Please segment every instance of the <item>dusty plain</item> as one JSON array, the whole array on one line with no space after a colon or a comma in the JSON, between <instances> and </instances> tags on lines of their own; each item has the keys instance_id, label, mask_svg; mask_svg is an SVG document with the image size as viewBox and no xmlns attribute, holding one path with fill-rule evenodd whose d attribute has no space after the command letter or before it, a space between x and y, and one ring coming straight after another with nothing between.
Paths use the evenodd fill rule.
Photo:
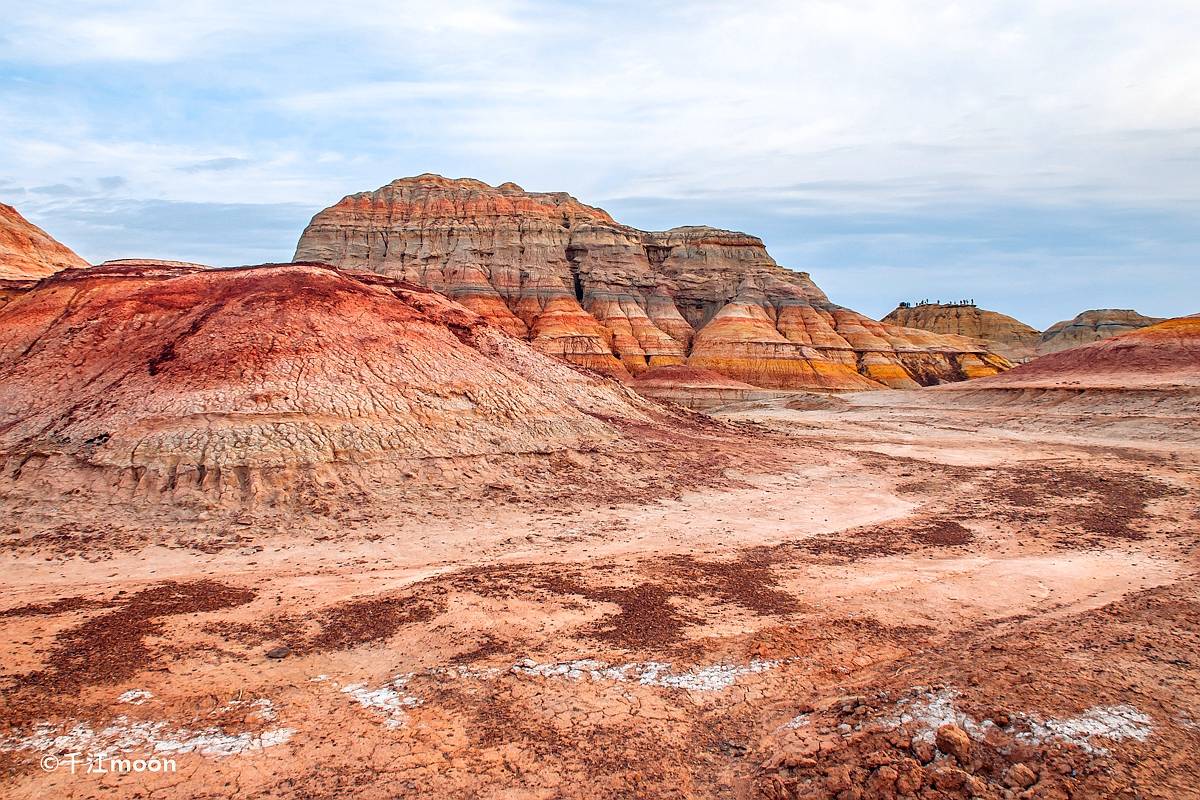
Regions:
<instances>
[{"instance_id":1,"label":"dusty plain","mask_svg":"<svg viewBox=\"0 0 1200 800\"><path fill-rule=\"evenodd\" d=\"M502 478L447 474L442 485L380 506L333 492L319 508L206 514L143 503L135 515L118 502L66 517L49 502L8 498L0 542L8 589L0 602L0 794L10 798L512 798L1073 797L1180 798L1200 796L1200 414L1194 394L1157 395L1152 403L1108 396L1011 402L926 390L751 402L713 412L743 445L673 460L668 442L640 468L569 461L511 465ZM71 755L172 760L175 770L91 773Z\"/></svg>"}]
</instances>

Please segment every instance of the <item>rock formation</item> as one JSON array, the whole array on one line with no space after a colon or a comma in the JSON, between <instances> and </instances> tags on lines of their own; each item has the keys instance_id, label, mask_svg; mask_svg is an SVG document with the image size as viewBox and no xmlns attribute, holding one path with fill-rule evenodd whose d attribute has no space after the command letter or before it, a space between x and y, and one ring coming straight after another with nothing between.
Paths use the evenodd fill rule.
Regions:
<instances>
[{"instance_id":1,"label":"rock formation","mask_svg":"<svg viewBox=\"0 0 1200 800\"><path fill-rule=\"evenodd\" d=\"M1073 319L1059 322L1053 325L1042 334L1037 349L1039 355L1053 353L1098 341L1127 332L1162 322L1161 318L1146 317L1132 310L1109 309L1083 311Z\"/></svg>"},{"instance_id":2,"label":"rock formation","mask_svg":"<svg viewBox=\"0 0 1200 800\"><path fill-rule=\"evenodd\" d=\"M638 394L658 400L666 400L695 409L704 410L735 402L769 399L794 394L787 391L762 389L730 378L713 370L683 365L667 365L653 368L632 378L629 384Z\"/></svg>"},{"instance_id":3,"label":"rock formation","mask_svg":"<svg viewBox=\"0 0 1200 800\"><path fill-rule=\"evenodd\" d=\"M13 207L0 203L0 282L28 280L41 278L68 267L87 267L87 262L39 228L26 220Z\"/></svg>"},{"instance_id":4,"label":"rock formation","mask_svg":"<svg viewBox=\"0 0 1200 800\"><path fill-rule=\"evenodd\" d=\"M954 334L984 341L990 350L1018 364L1036 357L1036 351L1041 335L1039 331L1009 316L968 304L923 303L915 305L902 304L882 319L885 323L943 334Z\"/></svg>"},{"instance_id":5,"label":"rock formation","mask_svg":"<svg viewBox=\"0 0 1200 800\"><path fill-rule=\"evenodd\" d=\"M413 464L535 454L596 451L620 440L629 425L641 429L668 419L671 431L687 431L689 423L613 382L547 357L489 324L480 315L423 287L372 274L352 275L324 265L295 264L215 270L180 264L139 261L64 271L44 280L0 310L0 474L11 480L63 487L119 488L135 496L198 495L236 501L283 497L301 481L403 482Z\"/></svg>"},{"instance_id":6,"label":"rock formation","mask_svg":"<svg viewBox=\"0 0 1200 800\"><path fill-rule=\"evenodd\" d=\"M1098 389L1200 389L1200 315L1171 319L1088 344L1043 356L1003 374L977 382L968 387L944 387L948 390L969 389L981 391L989 389L1066 389L1075 390Z\"/></svg>"},{"instance_id":7,"label":"rock formation","mask_svg":"<svg viewBox=\"0 0 1200 800\"><path fill-rule=\"evenodd\" d=\"M429 174L394 181L376 191L351 195L315 216L301 238L294 258L377 272L441 291L510 333L527 339L540 351L626 379L656 367L682 364L714 371L744 383L763 388L845 390L917 386L999 373L1011 365L976 341L886 325L831 303L806 274L779 267L756 236L705 227L683 227L653 234L619 224L606 213L563 193L533 193L509 182L496 187L471 179L452 180Z\"/></svg>"}]
</instances>

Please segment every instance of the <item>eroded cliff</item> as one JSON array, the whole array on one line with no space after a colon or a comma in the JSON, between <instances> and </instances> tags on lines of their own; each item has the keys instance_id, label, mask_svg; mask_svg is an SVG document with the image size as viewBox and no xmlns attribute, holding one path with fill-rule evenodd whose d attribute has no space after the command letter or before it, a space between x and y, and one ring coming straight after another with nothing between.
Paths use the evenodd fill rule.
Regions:
<instances>
[{"instance_id":1,"label":"eroded cliff","mask_svg":"<svg viewBox=\"0 0 1200 800\"><path fill-rule=\"evenodd\" d=\"M984 341L990 350L1014 362L1025 362L1037 356L1036 350L1041 335L1039 331L1012 317L969 304L924 303L913 305L900 305L883 318L883 322L937 333L963 336Z\"/></svg>"},{"instance_id":2,"label":"eroded cliff","mask_svg":"<svg viewBox=\"0 0 1200 800\"><path fill-rule=\"evenodd\" d=\"M884 324L832 303L806 274L785 269L772 260L760 238L698 225L651 233L617 223L611 216L564 193L530 193L509 182L495 187L474 179L451 179L428 174L397 180L377 190L351 195L315 216L301 238L294 258L368 270L414 282L441 291L510 333L528 339L540 351L624 378L661 366L680 364L711 370L757 387L843 391L890 387L905 388L995 374L1011 365L976 341Z\"/></svg>"}]
</instances>

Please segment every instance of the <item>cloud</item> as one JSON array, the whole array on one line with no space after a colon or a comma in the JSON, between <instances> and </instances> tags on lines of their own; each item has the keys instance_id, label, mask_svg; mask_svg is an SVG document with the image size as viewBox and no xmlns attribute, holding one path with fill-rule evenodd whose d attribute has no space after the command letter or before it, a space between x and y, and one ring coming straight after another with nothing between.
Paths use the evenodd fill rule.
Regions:
<instances>
[{"instance_id":1,"label":"cloud","mask_svg":"<svg viewBox=\"0 0 1200 800\"><path fill-rule=\"evenodd\" d=\"M352 11L311 0L259 0L250 4L233 0L212 0L199 4L183 4L170 0L92 0L44 0L40 3L19 5L6 12L6 25L11 32L3 41L11 55L34 63L63 64L99 62L168 64L270 47L286 40L347 35L376 41L410 39L429 35L490 37L512 33L522 28L506 2L489 3L460 0L452 5L432 0L359 0Z\"/></svg>"},{"instance_id":2,"label":"cloud","mask_svg":"<svg viewBox=\"0 0 1200 800\"><path fill-rule=\"evenodd\" d=\"M71 185L61 183L49 185L37 186L29 188L28 191L34 194L62 197L71 197L84 195L88 193L87 189L77 185Z\"/></svg>"},{"instance_id":3,"label":"cloud","mask_svg":"<svg viewBox=\"0 0 1200 800\"><path fill-rule=\"evenodd\" d=\"M190 261L218 267L289 260L302 230L313 214L312 208L299 204L201 203L95 197L82 200L76 199L29 203L21 209L25 215L94 264L119 258L138 257Z\"/></svg>"},{"instance_id":4,"label":"cloud","mask_svg":"<svg viewBox=\"0 0 1200 800\"><path fill-rule=\"evenodd\" d=\"M233 157L224 157L208 159L178 168L181 172L195 173L209 171L222 171L239 168L252 162L248 159Z\"/></svg>"},{"instance_id":5,"label":"cloud","mask_svg":"<svg viewBox=\"0 0 1200 800\"><path fill-rule=\"evenodd\" d=\"M85 231L101 250L101 230L119 229L122 243L166 244L145 221L154 203L197 210L197 231L214 234L213 209L246 204L248 218L223 218L235 243L201 247L182 214L161 218L174 240L222 264L239 260L253 233L281 248L271 209L303 205L309 214L349 193L426 171L570 192L641 226L703 222L762 234L783 262L826 272L831 294L875 309L909 292L882 280L902 276L915 293L933 293L953 270L987 286L1052 268L1067 286L1145 266L1166 296L1187 294L1195 240L1174 221L1200 211L1200 51L1193 45L1200 9L1194 1L983 0L954 4L931 0L784 0L564 3L535 0L460 2L365 0L350 9L313 0L180 4L166 0L46 0L12 8L0 52L0 177L12 187L58 188L64 194L29 193L37 201L77 199L44 210ZM1039 315L1040 299L1004 294ZM88 222L87 202L107 221ZM114 205L113 193L145 205Z\"/></svg>"}]
</instances>

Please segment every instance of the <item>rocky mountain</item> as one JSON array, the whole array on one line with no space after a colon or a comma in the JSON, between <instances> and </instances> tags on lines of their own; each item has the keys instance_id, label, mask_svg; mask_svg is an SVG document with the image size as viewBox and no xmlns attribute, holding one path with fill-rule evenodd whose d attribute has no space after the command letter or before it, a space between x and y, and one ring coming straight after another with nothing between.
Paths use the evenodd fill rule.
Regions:
<instances>
[{"instance_id":1,"label":"rocky mountain","mask_svg":"<svg viewBox=\"0 0 1200 800\"><path fill-rule=\"evenodd\" d=\"M54 239L41 229L29 222L14 207L0 203L0 281L16 281L41 278L68 267L86 267L87 263L71 250Z\"/></svg>"},{"instance_id":2,"label":"rocky mountain","mask_svg":"<svg viewBox=\"0 0 1200 800\"><path fill-rule=\"evenodd\" d=\"M1037 356L1037 347L1041 336L1040 332L1014 318L997 312L979 308L972 304L921 303L912 305L902 304L882 319L885 323L943 334L952 334L982 340L988 344L989 349L1011 361L1021 363Z\"/></svg>"},{"instance_id":3,"label":"rocky mountain","mask_svg":"<svg viewBox=\"0 0 1200 800\"><path fill-rule=\"evenodd\" d=\"M481 181L426 175L397 180L375 191L351 195L316 215L301 237L294 258L387 275L441 291L513 335L529 340L537 350L626 379L656 367L681 364L713 371L755 387L842 390L916 386L995 374L1011 365L977 341L884 324L832 303L806 274L779 267L755 236L707 227L684 227L652 233L620 224L607 213L563 193L527 192L512 182L493 187Z\"/></svg>"},{"instance_id":4,"label":"rocky mountain","mask_svg":"<svg viewBox=\"0 0 1200 800\"><path fill-rule=\"evenodd\" d=\"M1098 341L1117 335L1162 322L1161 318L1146 317L1132 310L1112 309L1100 309L1084 311L1071 320L1062 321L1053 325L1042 334L1036 350L1040 354L1053 353Z\"/></svg>"},{"instance_id":5,"label":"rocky mountain","mask_svg":"<svg viewBox=\"0 0 1200 800\"><path fill-rule=\"evenodd\" d=\"M473 482L487 483L487 471L504 472L523 454L545 464L557 454L598 454L616 445L632 453L664 426L677 444L697 423L640 398L615 381L574 369L487 325L478 314L423 287L372 274L352 275L324 265L292 264L215 270L169 262L136 261L58 272L0 308L0 474L12 481L74 493L91 489L118 490L130 497L215 502L287 502L303 487L397 485L421 470L472 471Z\"/></svg>"}]
</instances>

